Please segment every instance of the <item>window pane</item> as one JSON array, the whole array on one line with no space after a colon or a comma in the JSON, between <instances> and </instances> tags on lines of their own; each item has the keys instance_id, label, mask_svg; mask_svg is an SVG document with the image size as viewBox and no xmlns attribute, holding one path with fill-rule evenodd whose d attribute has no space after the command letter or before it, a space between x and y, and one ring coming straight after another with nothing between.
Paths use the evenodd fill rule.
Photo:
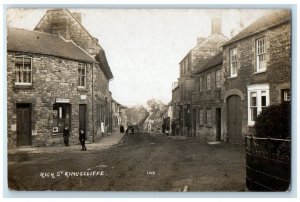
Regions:
<instances>
[{"instance_id":1,"label":"window pane","mask_svg":"<svg viewBox=\"0 0 300 202\"><path fill-rule=\"evenodd\" d=\"M250 106L256 106L256 96L257 96L256 92L252 92L251 95Z\"/></svg>"},{"instance_id":2,"label":"window pane","mask_svg":"<svg viewBox=\"0 0 300 202\"><path fill-rule=\"evenodd\" d=\"M251 121L255 121L255 120L257 116L257 107L252 107L251 110Z\"/></svg>"}]
</instances>

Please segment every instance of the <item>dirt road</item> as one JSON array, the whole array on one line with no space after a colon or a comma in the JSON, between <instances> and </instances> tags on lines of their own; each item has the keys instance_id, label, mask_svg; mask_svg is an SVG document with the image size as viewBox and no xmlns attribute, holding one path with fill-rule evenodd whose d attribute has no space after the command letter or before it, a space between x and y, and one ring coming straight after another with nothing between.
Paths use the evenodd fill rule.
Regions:
<instances>
[{"instance_id":1,"label":"dirt road","mask_svg":"<svg viewBox=\"0 0 300 202\"><path fill-rule=\"evenodd\" d=\"M245 185L245 159L244 148L242 145L220 144L211 145L196 138L186 139L167 137L162 134L156 134L143 133L129 136L126 143L101 150L91 150L86 152L69 150L47 153L33 153L13 154L9 155L8 171L10 188L20 190L77 190L100 191L217 191L244 191Z\"/></svg>"}]
</instances>

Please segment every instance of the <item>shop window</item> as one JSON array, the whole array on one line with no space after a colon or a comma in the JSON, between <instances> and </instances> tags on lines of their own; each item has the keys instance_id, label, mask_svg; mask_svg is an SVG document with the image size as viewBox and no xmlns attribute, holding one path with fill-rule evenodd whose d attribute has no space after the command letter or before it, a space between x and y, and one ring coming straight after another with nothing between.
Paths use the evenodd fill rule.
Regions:
<instances>
[{"instance_id":1,"label":"shop window","mask_svg":"<svg viewBox=\"0 0 300 202\"><path fill-rule=\"evenodd\" d=\"M60 103L58 103L53 105L53 132L56 133L62 133L65 126L68 125L69 127L69 131L71 128L71 109L70 104Z\"/></svg>"}]
</instances>

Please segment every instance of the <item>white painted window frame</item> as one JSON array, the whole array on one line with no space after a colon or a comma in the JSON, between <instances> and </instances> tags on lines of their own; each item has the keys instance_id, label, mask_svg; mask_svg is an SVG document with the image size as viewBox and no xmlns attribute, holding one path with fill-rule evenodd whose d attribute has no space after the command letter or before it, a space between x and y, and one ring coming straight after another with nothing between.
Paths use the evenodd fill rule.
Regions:
<instances>
[{"instance_id":1,"label":"white painted window frame","mask_svg":"<svg viewBox=\"0 0 300 202\"><path fill-rule=\"evenodd\" d=\"M266 57L266 37L262 37L258 39L257 38L255 42L256 50L256 71L255 73L265 72L267 68ZM260 56L263 56L264 57L264 61L265 65L262 69L261 66L259 59ZM259 45L260 42L262 42L262 45Z\"/></svg>"},{"instance_id":2,"label":"white painted window frame","mask_svg":"<svg viewBox=\"0 0 300 202\"><path fill-rule=\"evenodd\" d=\"M236 76L238 75L237 72L238 68L237 57L237 47L233 48L232 47L229 51L230 67L230 78L238 77ZM234 68L234 63L235 65L235 73L233 73L234 71L233 72ZM234 53L235 50L235 55Z\"/></svg>"},{"instance_id":3,"label":"white painted window frame","mask_svg":"<svg viewBox=\"0 0 300 202\"><path fill-rule=\"evenodd\" d=\"M82 74L81 76L81 72L80 70L80 75L77 76L80 77L80 80L78 84L78 87L83 88L85 88L87 83L87 65L83 63L78 63L78 70L79 68L83 69L81 68L83 65L84 69L84 77L85 77L84 81L84 85L81 84L81 80Z\"/></svg>"},{"instance_id":4,"label":"white painted window frame","mask_svg":"<svg viewBox=\"0 0 300 202\"><path fill-rule=\"evenodd\" d=\"M251 93L256 93L257 98L256 96L257 116L261 112L263 107L262 107L261 103L262 99L261 100L262 92L266 92L266 105L267 107L270 103L270 97L269 93L270 89L269 84L265 83L266 84L257 84L249 85L247 86L248 104L248 126L253 126L255 123L255 121L252 121L251 118L251 108L250 104L251 100Z\"/></svg>"},{"instance_id":5,"label":"white painted window frame","mask_svg":"<svg viewBox=\"0 0 300 202\"><path fill-rule=\"evenodd\" d=\"M30 59L30 77L31 81L29 82L19 82L15 81L15 85L22 86L28 86L32 85L32 79L33 81L32 74L32 65L33 67L32 63L33 59L32 61L32 57L25 55L17 55L19 56L15 56L15 58L22 58L23 62L22 72L22 76L25 76L23 75L24 73L24 60L25 58ZM16 78L16 72L17 74L16 65L15 67L15 80Z\"/></svg>"}]
</instances>

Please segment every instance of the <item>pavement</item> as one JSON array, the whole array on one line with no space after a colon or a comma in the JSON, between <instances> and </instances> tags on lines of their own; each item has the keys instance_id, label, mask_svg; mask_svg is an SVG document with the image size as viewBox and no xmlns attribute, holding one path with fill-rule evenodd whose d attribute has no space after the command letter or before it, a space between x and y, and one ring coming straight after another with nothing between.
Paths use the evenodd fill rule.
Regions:
<instances>
[{"instance_id":1,"label":"pavement","mask_svg":"<svg viewBox=\"0 0 300 202\"><path fill-rule=\"evenodd\" d=\"M77 151L81 152L81 147L80 143L77 144L68 146L60 145L45 147L27 147L29 146L24 147L20 147L8 149L8 154L11 155L13 154L28 153L36 154L41 153L60 153L66 151ZM116 132L111 134L104 137L97 142L91 143L93 142L86 142L86 146L89 151L92 151L99 150L111 147L115 145L119 144L125 134L125 133Z\"/></svg>"}]
</instances>

